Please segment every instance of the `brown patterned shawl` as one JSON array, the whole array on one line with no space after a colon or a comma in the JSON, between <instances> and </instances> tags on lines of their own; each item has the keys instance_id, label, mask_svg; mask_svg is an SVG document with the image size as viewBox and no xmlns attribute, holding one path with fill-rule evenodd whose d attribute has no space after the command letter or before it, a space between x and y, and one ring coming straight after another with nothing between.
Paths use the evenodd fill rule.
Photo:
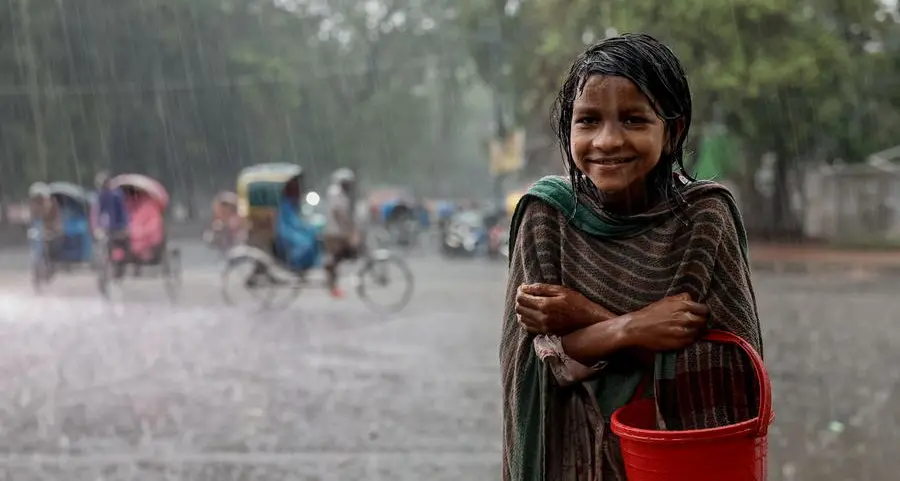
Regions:
<instances>
[{"instance_id":1,"label":"brown patterned shawl","mask_svg":"<svg viewBox=\"0 0 900 481\"><path fill-rule=\"evenodd\" d=\"M685 292L710 307L710 327L736 333L762 353L760 326L750 276L745 231L733 198L725 187L711 182L692 182L681 187L685 208L676 214L664 202L644 214L623 218L613 218L584 196L576 197L567 178L549 176L537 182L520 202L513 219L511 238L514 248L511 258L501 349L501 362L504 399L504 481L620 481L625 479L616 437L606 428L613 410L631 400L643 374L653 374L655 381L649 394L655 394L659 415L659 428L675 430L711 427L736 423L756 416L757 389L749 359L732 346L699 342L682 351L656 355L656 368L643 367L625 352L588 369L565 355L558 337L529 335L517 323L515 311L516 290L520 284L537 282L569 286L618 315L634 312L666 296Z\"/></svg>"}]
</instances>

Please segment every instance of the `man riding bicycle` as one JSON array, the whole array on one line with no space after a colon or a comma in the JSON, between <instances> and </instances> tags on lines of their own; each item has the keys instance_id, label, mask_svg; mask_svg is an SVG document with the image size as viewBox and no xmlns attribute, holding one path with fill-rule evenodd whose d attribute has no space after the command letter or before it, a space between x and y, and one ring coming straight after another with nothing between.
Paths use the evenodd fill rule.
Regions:
<instances>
[{"instance_id":1,"label":"man riding bicycle","mask_svg":"<svg viewBox=\"0 0 900 481\"><path fill-rule=\"evenodd\" d=\"M62 218L59 206L52 197L50 188L47 184L40 182L33 184L29 190L29 204L31 220L33 227L39 226L45 248L51 259L57 253L63 240L62 235L63 231Z\"/></svg>"},{"instance_id":2,"label":"man riding bicycle","mask_svg":"<svg viewBox=\"0 0 900 481\"><path fill-rule=\"evenodd\" d=\"M323 233L323 244L325 251L324 267L327 277L327 285L333 297L343 297L343 292L337 287L338 277L338 266L343 261L356 258L359 252L361 237L355 217L355 195L356 179L353 171L343 167L332 174L332 182L327 191L326 196L327 207L326 222Z\"/></svg>"},{"instance_id":3,"label":"man riding bicycle","mask_svg":"<svg viewBox=\"0 0 900 481\"><path fill-rule=\"evenodd\" d=\"M128 226L129 218L124 195L121 189L110 187L111 176L105 172L99 172L95 177L95 184L98 196L96 205L95 228L95 237L102 235L106 237L110 251L114 248L119 248L127 251L128 241ZM121 278L124 272L124 265L117 262L114 274L115 279Z\"/></svg>"}]
</instances>

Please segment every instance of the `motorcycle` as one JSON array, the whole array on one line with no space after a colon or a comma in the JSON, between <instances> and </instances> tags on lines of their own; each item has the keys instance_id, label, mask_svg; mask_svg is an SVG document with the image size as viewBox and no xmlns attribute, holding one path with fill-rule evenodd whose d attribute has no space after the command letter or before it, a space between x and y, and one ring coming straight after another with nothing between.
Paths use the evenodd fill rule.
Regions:
<instances>
[{"instance_id":1,"label":"motorcycle","mask_svg":"<svg viewBox=\"0 0 900 481\"><path fill-rule=\"evenodd\" d=\"M477 254L480 250L484 248L488 240L488 234L484 226L483 218L478 213L472 212L466 212L452 218L445 229L442 237L441 248L442 252L446 255L460 255L473 256Z\"/></svg>"},{"instance_id":2,"label":"motorcycle","mask_svg":"<svg viewBox=\"0 0 900 481\"><path fill-rule=\"evenodd\" d=\"M505 259L509 259L509 229L505 226L500 224L496 224L489 230L488 247L488 256L493 259L501 258Z\"/></svg>"}]
</instances>

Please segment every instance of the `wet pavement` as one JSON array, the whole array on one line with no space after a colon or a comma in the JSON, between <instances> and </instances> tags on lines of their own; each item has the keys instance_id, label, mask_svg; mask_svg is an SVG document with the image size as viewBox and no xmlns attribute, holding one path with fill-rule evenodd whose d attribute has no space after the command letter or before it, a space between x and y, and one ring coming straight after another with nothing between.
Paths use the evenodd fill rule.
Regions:
<instances>
[{"instance_id":1,"label":"wet pavement","mask_svg":"<svg viewBox=\"0 0 900 481\"><path fill-rule=\"evenodd\" d=\"M135 280L125 286L126 304L120 312L100 302L88 273L61 277L39 298L22 279L26 262L18 251L0 252L0 384L0 479L85 481L108 480L393 480L494 480L500 478L500 415L497 347L505 271L502 263L447 261L427 255L409 260L417 279L417 296L401 315L375 316L353 297L335 302L318 290L307 290L290 310L274 313L222 306L218 292L219 274L212 255L198 245L187 245L182 301L169 305L159 279ZM770 480L891 480L900 468L896 454L900 439L900 325L900 284L890 279L853 275L804 276L760 272L755 281L767 341L766 356L775 386L777 419L770 435Z\"/></svg>"}]
</instances>

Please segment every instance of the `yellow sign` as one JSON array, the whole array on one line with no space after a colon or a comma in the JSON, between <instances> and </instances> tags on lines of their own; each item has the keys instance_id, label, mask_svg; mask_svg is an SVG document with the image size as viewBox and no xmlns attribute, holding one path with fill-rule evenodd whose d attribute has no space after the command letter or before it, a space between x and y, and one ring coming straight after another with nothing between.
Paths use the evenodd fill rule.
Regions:
<instances>
[{"instance_id":1,"label":"yellow sign","mask_svg":"<svg viewBox=\"0 0 900 481\"><path fill-rule=\"evenodd\" d=\"M516 191L508 194L505 200L505 206L506 214L509 218L512 216L519 201L525 193L524 191Z\"/></svg>"},{"instance_id":2,"label":"yellow sign","mask_svg":"<svg viewBox=\"0 0 900 481\"><path fill-rule=\"evenodd\" d=\"M525 158L525 135L523 130L516 130L510 134L504 139L493 139L490 144L490 167L491 173L495 175L511 173L519 170L523 167Z\"/></svg>"}]
</instances>

